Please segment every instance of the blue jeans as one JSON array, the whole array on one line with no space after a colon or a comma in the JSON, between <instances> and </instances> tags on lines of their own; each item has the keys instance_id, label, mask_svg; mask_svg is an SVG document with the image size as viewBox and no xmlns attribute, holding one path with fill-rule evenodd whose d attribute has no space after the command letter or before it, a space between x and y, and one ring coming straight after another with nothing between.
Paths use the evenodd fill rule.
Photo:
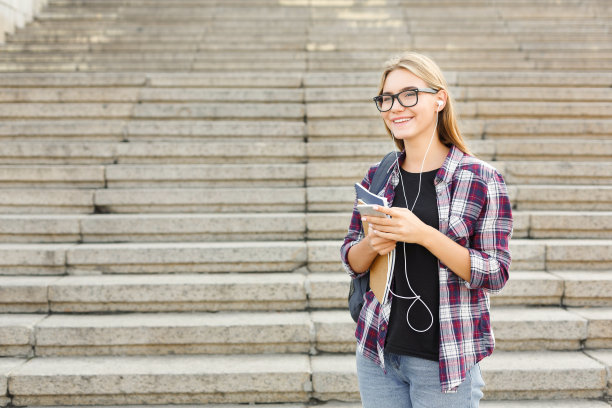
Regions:
<instances>
[{"instance_id":1,"label":"blue jeans","mask_svg":"<svg viewBox=\"0 0 612 408\"><path fill-rule=\"evenodd\" d=\"M386 375L376 363L357 352L357 371L362 402L364 408L477 408L483 395L481 388L485 385L481 375L479 364L475 364L467 374L465 381L459 386L457 393L442 393L439 378L439 362L424 359L385 352L385 359Z\"/></svg>"}]
</instances>

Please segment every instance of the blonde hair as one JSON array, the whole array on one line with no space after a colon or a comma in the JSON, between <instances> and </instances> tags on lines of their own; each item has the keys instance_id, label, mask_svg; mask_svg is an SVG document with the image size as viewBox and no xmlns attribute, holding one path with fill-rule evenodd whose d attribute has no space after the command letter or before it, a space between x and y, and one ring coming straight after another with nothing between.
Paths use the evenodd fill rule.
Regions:
<instances>
[{"instance_id":1,"label":"blonde hair","mask_svg":"<svg viewBox=\"0 0 612 408\"><path fill-rule=\"evenodd\" d=\"M378 95L382 94L385 82L389 73L397 69L405 69L423 80L429 87L440 90L445 90L448 95L446 105L438 114L438 135L440 142L447 146L454 145L463 152L473 156L462 137L458 127L453 105L453 101L448 90L448 86L440 68L436 63L427 56L414 52L408 52L392 58L386 62L378 90ZM390 129L384 124L386 131L393 139L396 145L400 151L404 149L404 141L394 138Z\"/></svg>"}]
</instances>

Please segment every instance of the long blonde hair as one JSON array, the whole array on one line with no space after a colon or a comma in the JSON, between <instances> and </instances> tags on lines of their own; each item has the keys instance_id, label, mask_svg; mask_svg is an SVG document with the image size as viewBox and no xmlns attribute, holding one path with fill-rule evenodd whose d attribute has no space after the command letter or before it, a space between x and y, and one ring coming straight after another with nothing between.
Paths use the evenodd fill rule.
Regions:
<instances>
[{"instance_id":1,"label":"long blonde hair","mask_svg":"<svg viewBox=\"0 0 612 408\"><path fill-rule=\"evenodd\" d=\"M453 101L449 92L447 83L438 65L427 56L414 52L408 52L392 58L386 62L378 90L378 95L382 94L385 82L389 73L397 69L405 69L423 80L429 87L440 90L445 90L448 95L446 105L438 114L438 135L440 142L447 146L454 145L466 154L473 155L468 148L459 130L454 112ZM400 152L404 149L404 141L393 138L391 130L384 124L386 131L393 139Z\"/></svg>"}]
</instances>

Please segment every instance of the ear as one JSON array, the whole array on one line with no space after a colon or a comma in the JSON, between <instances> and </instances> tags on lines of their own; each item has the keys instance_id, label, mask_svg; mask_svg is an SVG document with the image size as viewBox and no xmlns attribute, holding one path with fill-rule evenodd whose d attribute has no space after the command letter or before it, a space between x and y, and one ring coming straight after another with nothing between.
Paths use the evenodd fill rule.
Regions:
<instances>
[{"instance_id":1,"label":"ear","mask_svg":"<svg viewBox=\"0 0 612 408\"><path fill-rule=\"evenodd\" d=\"M441 90L437 93L436 98L437 96L436 102L437 100L436 107L436 111L439 112L443 110L446 105L447 100L448 96L447 92L445 90Z\"/></svg>"}]
</instances>

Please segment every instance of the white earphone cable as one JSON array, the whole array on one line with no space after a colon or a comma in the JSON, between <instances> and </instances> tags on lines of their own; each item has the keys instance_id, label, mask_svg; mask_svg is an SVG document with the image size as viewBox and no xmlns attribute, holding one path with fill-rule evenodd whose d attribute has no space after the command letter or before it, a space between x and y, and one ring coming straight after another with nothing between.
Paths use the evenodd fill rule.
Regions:
<instances>
[{"instance_id":1,"label":"white earphone cable","mask_svg":"<svg viewBox=\"0 0 612 408\"><path fill-rule=\"evenodd\" d=\"M434 318L431 310L418 294L413 289L409 281L407 270L406 247L406 243L402 242L403 253L404 257L404 269L407 286L414 295L415 296L403 296L395 294L390 288L389 291L392 295L398 298L408 300L413 300L413 301L408 308L406 315L406 320L409 327L416 332L426 332L433 326ZM410 321L410 314L411 310L417 301L423 304L430 316L430 325L425 329L420 330L413 327ZM433 140L437 126L438 121L439 111L436 111L436 121L429 144L426 150L419 173L419 186L415 200L410 211L414 210L417 201L420 193L422 174L425 160ZM398 158L399 156L396 150L396 163L402 187L402 190L406 206L408 206L408 202L406 196Z\"/></svg>"}]
</instances>

